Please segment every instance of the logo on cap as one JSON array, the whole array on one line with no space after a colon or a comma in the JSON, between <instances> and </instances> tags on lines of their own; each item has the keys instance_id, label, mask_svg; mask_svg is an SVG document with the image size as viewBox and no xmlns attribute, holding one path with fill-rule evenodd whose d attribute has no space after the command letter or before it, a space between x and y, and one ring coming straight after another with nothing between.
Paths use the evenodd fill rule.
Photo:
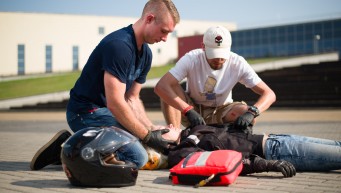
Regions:
<instances>
[{"instance_id":1,"label":"logo on cap","mask_svg":"<svg viewBox=\"0 0 341 193\"><path fill-rule=\"evenodd\" d=\"M223 39L220 35L215 38L215 43L217 43L217 46L221 46L220 45L223 41Z\"/></svg>"}]
</instances>

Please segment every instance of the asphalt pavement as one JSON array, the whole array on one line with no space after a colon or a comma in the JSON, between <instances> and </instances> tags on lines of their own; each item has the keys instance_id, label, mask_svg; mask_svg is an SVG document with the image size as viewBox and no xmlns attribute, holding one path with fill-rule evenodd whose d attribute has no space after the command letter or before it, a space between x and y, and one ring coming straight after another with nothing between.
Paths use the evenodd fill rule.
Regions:
<instances>
[{"instance_id":1,"label":"asphalt pavement","mask_svg":"<svg viewBox=\"0 0 341 193\"><path fill-rule=\"evenodd\" d=\"M139 171L137 182L135 186L119 188L82 188L71 186L60 166L56 165L47 167L39 171L31 171L29 167L31 159L37 150L49 140L55 133L61 129L68 129L68 125L65 121L65 112L59 111L33 112L24 112L2 111L0 117L0 192L73 192L107 192L130 193L140 192L161 193L190 192L225 192L269 192L273 193L280 192L298 192L302 193L329 192L341 192L341 170L325 172L299 172L295 177L289 178L282 178L280 173L273 172L256 174L247 176L239 176L235 182L228 186L217 187L211 186L196 188L184 185L173 185L169 178L169 170L146 171L146 170ZM337 140L341 141L341 110L336 109L327 109L303 110L295 109L293 110L270 110L264 113L258 118L258 122L254 128L254 133L282 133L302 135ZM161 112L157 111L149 111L148 115L154 123L161 124L165 124Z\"/></svg>"}]
</instances>

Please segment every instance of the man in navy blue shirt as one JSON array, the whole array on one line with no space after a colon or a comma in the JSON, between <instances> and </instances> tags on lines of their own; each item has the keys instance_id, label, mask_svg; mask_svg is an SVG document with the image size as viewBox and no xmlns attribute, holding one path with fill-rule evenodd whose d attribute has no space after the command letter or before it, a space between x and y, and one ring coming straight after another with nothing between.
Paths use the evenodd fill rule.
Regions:
<instances>
[{"instance_id":1,"label":"man in navy blue shirt","mask_svg":"<svg viewBox=\"0 0 341 193\"><path fill-rule=\"evenodd\" d=\"M139 97L142 84L146 81L146 77L151 67L152 59L152 53L148 45L167 40L167 35L173 31L180 18L179 14L174 4L169 0L149 0L144 7L141 18L133 24L113 32L105 37L92 52L79 78L70 92L70 99L67 108L66 114L68 123L72 131L76 132L85 128L92 127L107 127L114 126L126 130L139 139L145 144L162 152L173 142L162 138L162 134L166 133L169 131L166 127L156 126L147 118L143 105ZM61 144L67 140L71 134L66 130L62 130L56 134L53 138L36 153L31 162L30 166L32 170L38 170L46 166L60 161ZM130 161L136 164L139 169L147 162L148 156L140 141L135 143L116 155L118 160L125 160Z\"/></svg>"}]
</instances>

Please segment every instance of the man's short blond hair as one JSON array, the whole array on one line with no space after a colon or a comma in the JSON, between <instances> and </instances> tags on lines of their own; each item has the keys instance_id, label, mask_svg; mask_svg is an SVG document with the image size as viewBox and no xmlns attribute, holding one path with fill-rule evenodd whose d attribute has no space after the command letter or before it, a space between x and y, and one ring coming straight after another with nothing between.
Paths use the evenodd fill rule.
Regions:
<instances>
[{"instance_id":1,"label":"man's short blond hair","mask_svg":"<svg viewBox=\"0 0 341 193\"><path fill-rule=\"evenodd\" d=\"M172 17L174 22L177 24L180 22L180 16L177 9L174 4L171 0L149 0L145 5L145 6L142 13L142 18L145 14L150 13L151 13L161 18L169 12Z\"/></svg>"}]
</instances>

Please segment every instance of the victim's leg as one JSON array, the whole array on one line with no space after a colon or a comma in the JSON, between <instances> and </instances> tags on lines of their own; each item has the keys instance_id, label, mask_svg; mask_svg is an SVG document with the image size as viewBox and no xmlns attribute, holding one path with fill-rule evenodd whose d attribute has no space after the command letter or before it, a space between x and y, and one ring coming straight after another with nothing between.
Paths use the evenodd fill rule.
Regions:
<instances>
[{"instance_id":1,"label":"victim's leg","mask_svg":"<svg viewBox=\"0 0 341 193\"><path fill-rule=\"evenodd\" d=\"M294 135L277 135L271 134L266 141L265 146L265 156L267 160L276 159L285 160L291 162L295 167L299 171L325 171L341 169L341 145L340 141L327 140L323 139L307 137L300 136Z\"/></svg>"},{"instance_id":2,"label":"victim's leg","mask_svg":"<svg viewBox=\"0 0 341 193\"><path fill-rule=\"evenodd\" d=\"M337 146L341 146L341 141L337 141L328 139L316 138L312 137L300 136L296 135L292 135L293 139L294 137L296 141L306 142L309 143L313 143L327 145Z\"/></svg>"}]
</instances>

